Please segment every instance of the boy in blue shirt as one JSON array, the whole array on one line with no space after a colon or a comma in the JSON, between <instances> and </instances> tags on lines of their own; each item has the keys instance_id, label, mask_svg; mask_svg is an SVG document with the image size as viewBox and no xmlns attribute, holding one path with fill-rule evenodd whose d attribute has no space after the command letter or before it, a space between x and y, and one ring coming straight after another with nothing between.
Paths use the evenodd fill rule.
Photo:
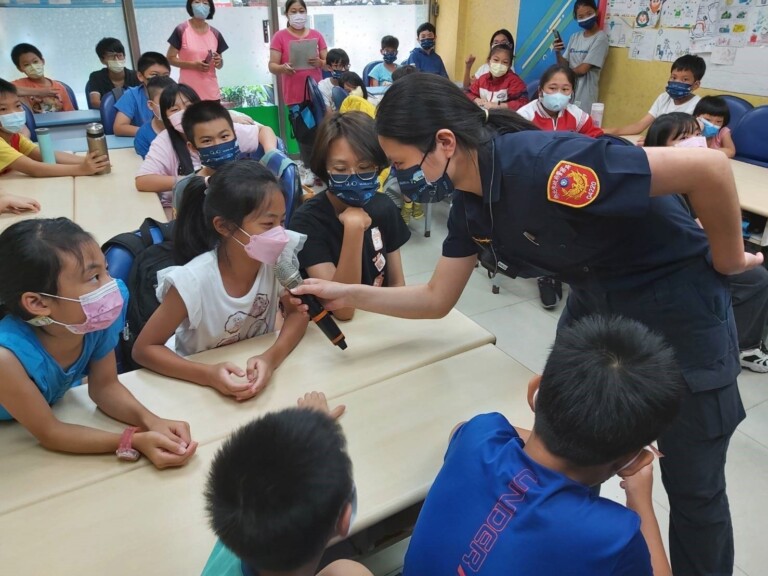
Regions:
<instances>
[{"instance_id":1,"label":"boy in blue shirt","mask_svg":"<svg viewBox=\"0 0 768 576\"><path fill-rule=\"evenodd\" d=\"M153 141L158 134L166 129L161 119L159 100L162 93L167 87L176 84L174 80L168 76L155 76L148 81L146 86L148 97L147 105L152 115L152 119L141 126L134 137L134 148L137 154L145 158Z\"/></svg>"},{"instance_id":2,"label":"boy in blue shirt","mask_svg":"<svg viewBox=\"0 0 768 576\"><path fill-rule=\"evenodd\" d=\"M326 545L335 536L346 537L350 530L356 506L356 494L352 477L352 465L346 450L346 441L337 420L345 410L343 405L330 411L324 393L311 392L298 400L298 407L271 413L242 427L233 433L216 455L212 464L206 490L207 507L212 528L219 538L203 570L202 576L300 576L315 575ZM338 560L325 567L316 576L374 576L363 565L347 560Z\"/></svg>"},{"instance_id":3,"label":"boy in blue shirt","mask_svg":"<svg viewBox=\"0 0 768 576\"><path fill-rule=\"evenodd\" d=\"M114 135L135 137L140 127L151 120L154 116L148 105L148 98L146 86L150 79L157 76L170 76L170 64L165 56L157 52L145 52L139 59L137 66L137 75L142 85L129 88L125 91L115 105L118 111L116 115L113 127Z\"/></svg>"},{"instance_id":4,"label":"boy in blue shirt","mask_svg":"<svg viewBox=\"0 0 768 576\"><path fill-rule=\"evenodd\" d=\"M453 431L443 465L424 503L405 559L404 576L448 574L469 575L608 575L667 576L671 574L652 505L652 453L644 448L660 435L677 413L684 383L670 347L639 322L618 318L588 317L560 331L542 376L535 376L529 384L528 401L536 415L532 432L516 429L499 413L476 416ZM627 494L627 507L594 495L591 489L618 473Z\"/></svg>"},{"instance_id":5,"label":"boy in blue shirt","mask_svg":"<svg viewBox=\"0 0 768 576\"><path fill-rule=\"evenodd\" d=\"M436 38L436 27L427 21L417 28L417 40L420 46L413 49L408 58L400 65L405 66L410 64L414 65L419 71L423 72L434 73L448 78L448 74L441 58L434 50Z\"/></svg>"}]
</instances>

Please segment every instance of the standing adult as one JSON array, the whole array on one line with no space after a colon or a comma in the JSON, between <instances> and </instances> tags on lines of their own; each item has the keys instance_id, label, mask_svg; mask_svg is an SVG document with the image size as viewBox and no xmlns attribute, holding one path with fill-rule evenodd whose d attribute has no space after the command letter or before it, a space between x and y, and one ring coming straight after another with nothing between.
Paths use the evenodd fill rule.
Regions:
<instances>
[{"instance_id":1,"label":"standing adult","mask_svg":"<svg viewBox=\"0 0 768 576\"><path fill-rule=\"evenodd\" d=\"M167 52L167 58L172 65L180 68L179 82L190 86L202 100L221 100L220 91L216 71L223 67L222 53L228 49L228 45L219 31L206 22L213 18L216 9L212 0L187 0L186 10L190 18L176 27L168 40L170 45Z\"/></svg>"},{"instance_id":2,"label":"standing adult","mask_svg":"<svg viewBox=\"0 0 768 576\"><path fill-rule=\"evenodd\" d=\"M576 0L573 11L574 17L582 31L572 35L569 39L567 49L561 41L555 41L554 46L558 63L571 68L577 76L577 82L574 103L583 110L590 114L592 104L599 101L598 92L598 85L601 71L608 53L609 43L606 33L599 29L597 7L594 0Z\"/></svg>"},{"instance_id":3,"label":"standing adult","mask_svg":"<svg viewBox=\"0 0 768 576\"><path fill-rule=\"evenodd\" d=\"M306 80L309 76L319 83L322 79L321 69L324 67L327 50L326 41L318 31L307 27L307 7L304 0L287 0L285 7L285 14L288 20L288 25L286 29L279 30L272 38L270 49L269 71L279 77L282 83L283 97L287 106L301 104L305 98L305 90ZM291 44L301 40L317 40L317 53L305 62L291 62ZM299 142L301 159L305 167L309 167L312 151L311 143Z\"/></svg>"},{"instance_id":4,"label":"standing adult","mask_svg":"<svg viewBox=\"0 0 768 576\"><path fill-rule=\"evenodd\" d=\"M378 106L376 124L380 144L394 167L402 191L420 202L437 201L453 194L443 254L428 284L389 288L339 284L308 278L295 294L313 293L325 300L327 310L349 307L409 318L442 317L455 305L480 256L486 268L527 277L557 275L571 287L561 326L590 315L619 315L640 321L663 336L673 348L687 385L679 416L660 439L662 478L670 500L670 549L674 574L732 574L734 557L733 532L725 484L725 460L730 437L745 415L736 380L739 370L738 344L727 279L722 274L736 274L762 264L762 255L745 254L741 232L741 213L729 159L715 150L683 148L638 148L564 132L534 130L531 123L503 108L483 110L475 106L456 85L435 75L414 74L394 83ZM704 228L699 228L675 194L688 194Z\"/></svg>"}]
</instances>

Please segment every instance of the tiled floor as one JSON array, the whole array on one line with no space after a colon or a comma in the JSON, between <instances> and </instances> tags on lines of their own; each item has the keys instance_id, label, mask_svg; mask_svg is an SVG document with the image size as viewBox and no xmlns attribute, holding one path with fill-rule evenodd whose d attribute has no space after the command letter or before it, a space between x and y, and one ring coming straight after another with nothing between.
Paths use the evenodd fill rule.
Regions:
<instances>
[{"instance_id":1,"label":"tiled floor","mask_svg":"<svg viewBox=\"0 0 768 576\"><path fill-rule=\"evenodd\" d=\"M739 384L747 415L731 442L727 472L730 499L735 529L737 575L759 576L768 573L768 547L764 542L768 516L768 376L745 372L740 375ZM533 371L541 372L554 337L562 304L555 311L545 311L540 305L535 281L497 277L501 293L494 295L491 291L491 283L483 269L474 272L456 308L496 335L498 348ZM415 284L427 281L440 254L448 208L447 203L436 206L431 238L423 237L423 221L411 221L412 238L403 249L403 263L407 283ZM377 576L389 576L401 564L406 545L400 544L372 558L370 566ZM654 494L657 516L666 539L668 502L657 472ZM623 502L623 492L615 480L605 484L602 492L604 496Z\"/></svg>"}]
</instances>

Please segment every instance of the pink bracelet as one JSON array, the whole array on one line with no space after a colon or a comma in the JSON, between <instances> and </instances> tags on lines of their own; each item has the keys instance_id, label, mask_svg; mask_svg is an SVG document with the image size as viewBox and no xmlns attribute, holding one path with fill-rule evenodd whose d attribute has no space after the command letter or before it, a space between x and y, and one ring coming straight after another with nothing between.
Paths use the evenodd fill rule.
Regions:
<instances>
[{"instance_id":1,"label":"pink bracelet","mask_svg":"<svg viewBox=\"0 0 768 576\"><path fill-rule=\"evenodd\" d=\"M132 447L132 438L134 434L138 429L137 427L127 427L122 433L118 449L116 451L117 459L129 461L137 461L141 456L140 452Z\"/></svg>"}]
</instances>

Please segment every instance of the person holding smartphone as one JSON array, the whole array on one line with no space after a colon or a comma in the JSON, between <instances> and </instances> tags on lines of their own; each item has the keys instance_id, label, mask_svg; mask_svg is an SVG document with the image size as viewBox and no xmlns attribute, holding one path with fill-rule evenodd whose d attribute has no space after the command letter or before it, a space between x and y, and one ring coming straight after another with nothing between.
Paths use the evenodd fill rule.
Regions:
<instances>
[{"instance_id":1,"label":"person holding smartphone","mask_svg":"<svg viewBox=\"0 0 768 576\"><path fill-rule=\"evenodd\" d=\"M205 22L213 18L216 8L212 0L187 0L186 9L191 18L176 27L168 40L169 46L166 56L172 65L180 68L179 82L192 87L202 100L212 100L219 101L221 97L216 71L223 67L222 53L229 47L219 31Z\"/></svg>"}]
</instances>

